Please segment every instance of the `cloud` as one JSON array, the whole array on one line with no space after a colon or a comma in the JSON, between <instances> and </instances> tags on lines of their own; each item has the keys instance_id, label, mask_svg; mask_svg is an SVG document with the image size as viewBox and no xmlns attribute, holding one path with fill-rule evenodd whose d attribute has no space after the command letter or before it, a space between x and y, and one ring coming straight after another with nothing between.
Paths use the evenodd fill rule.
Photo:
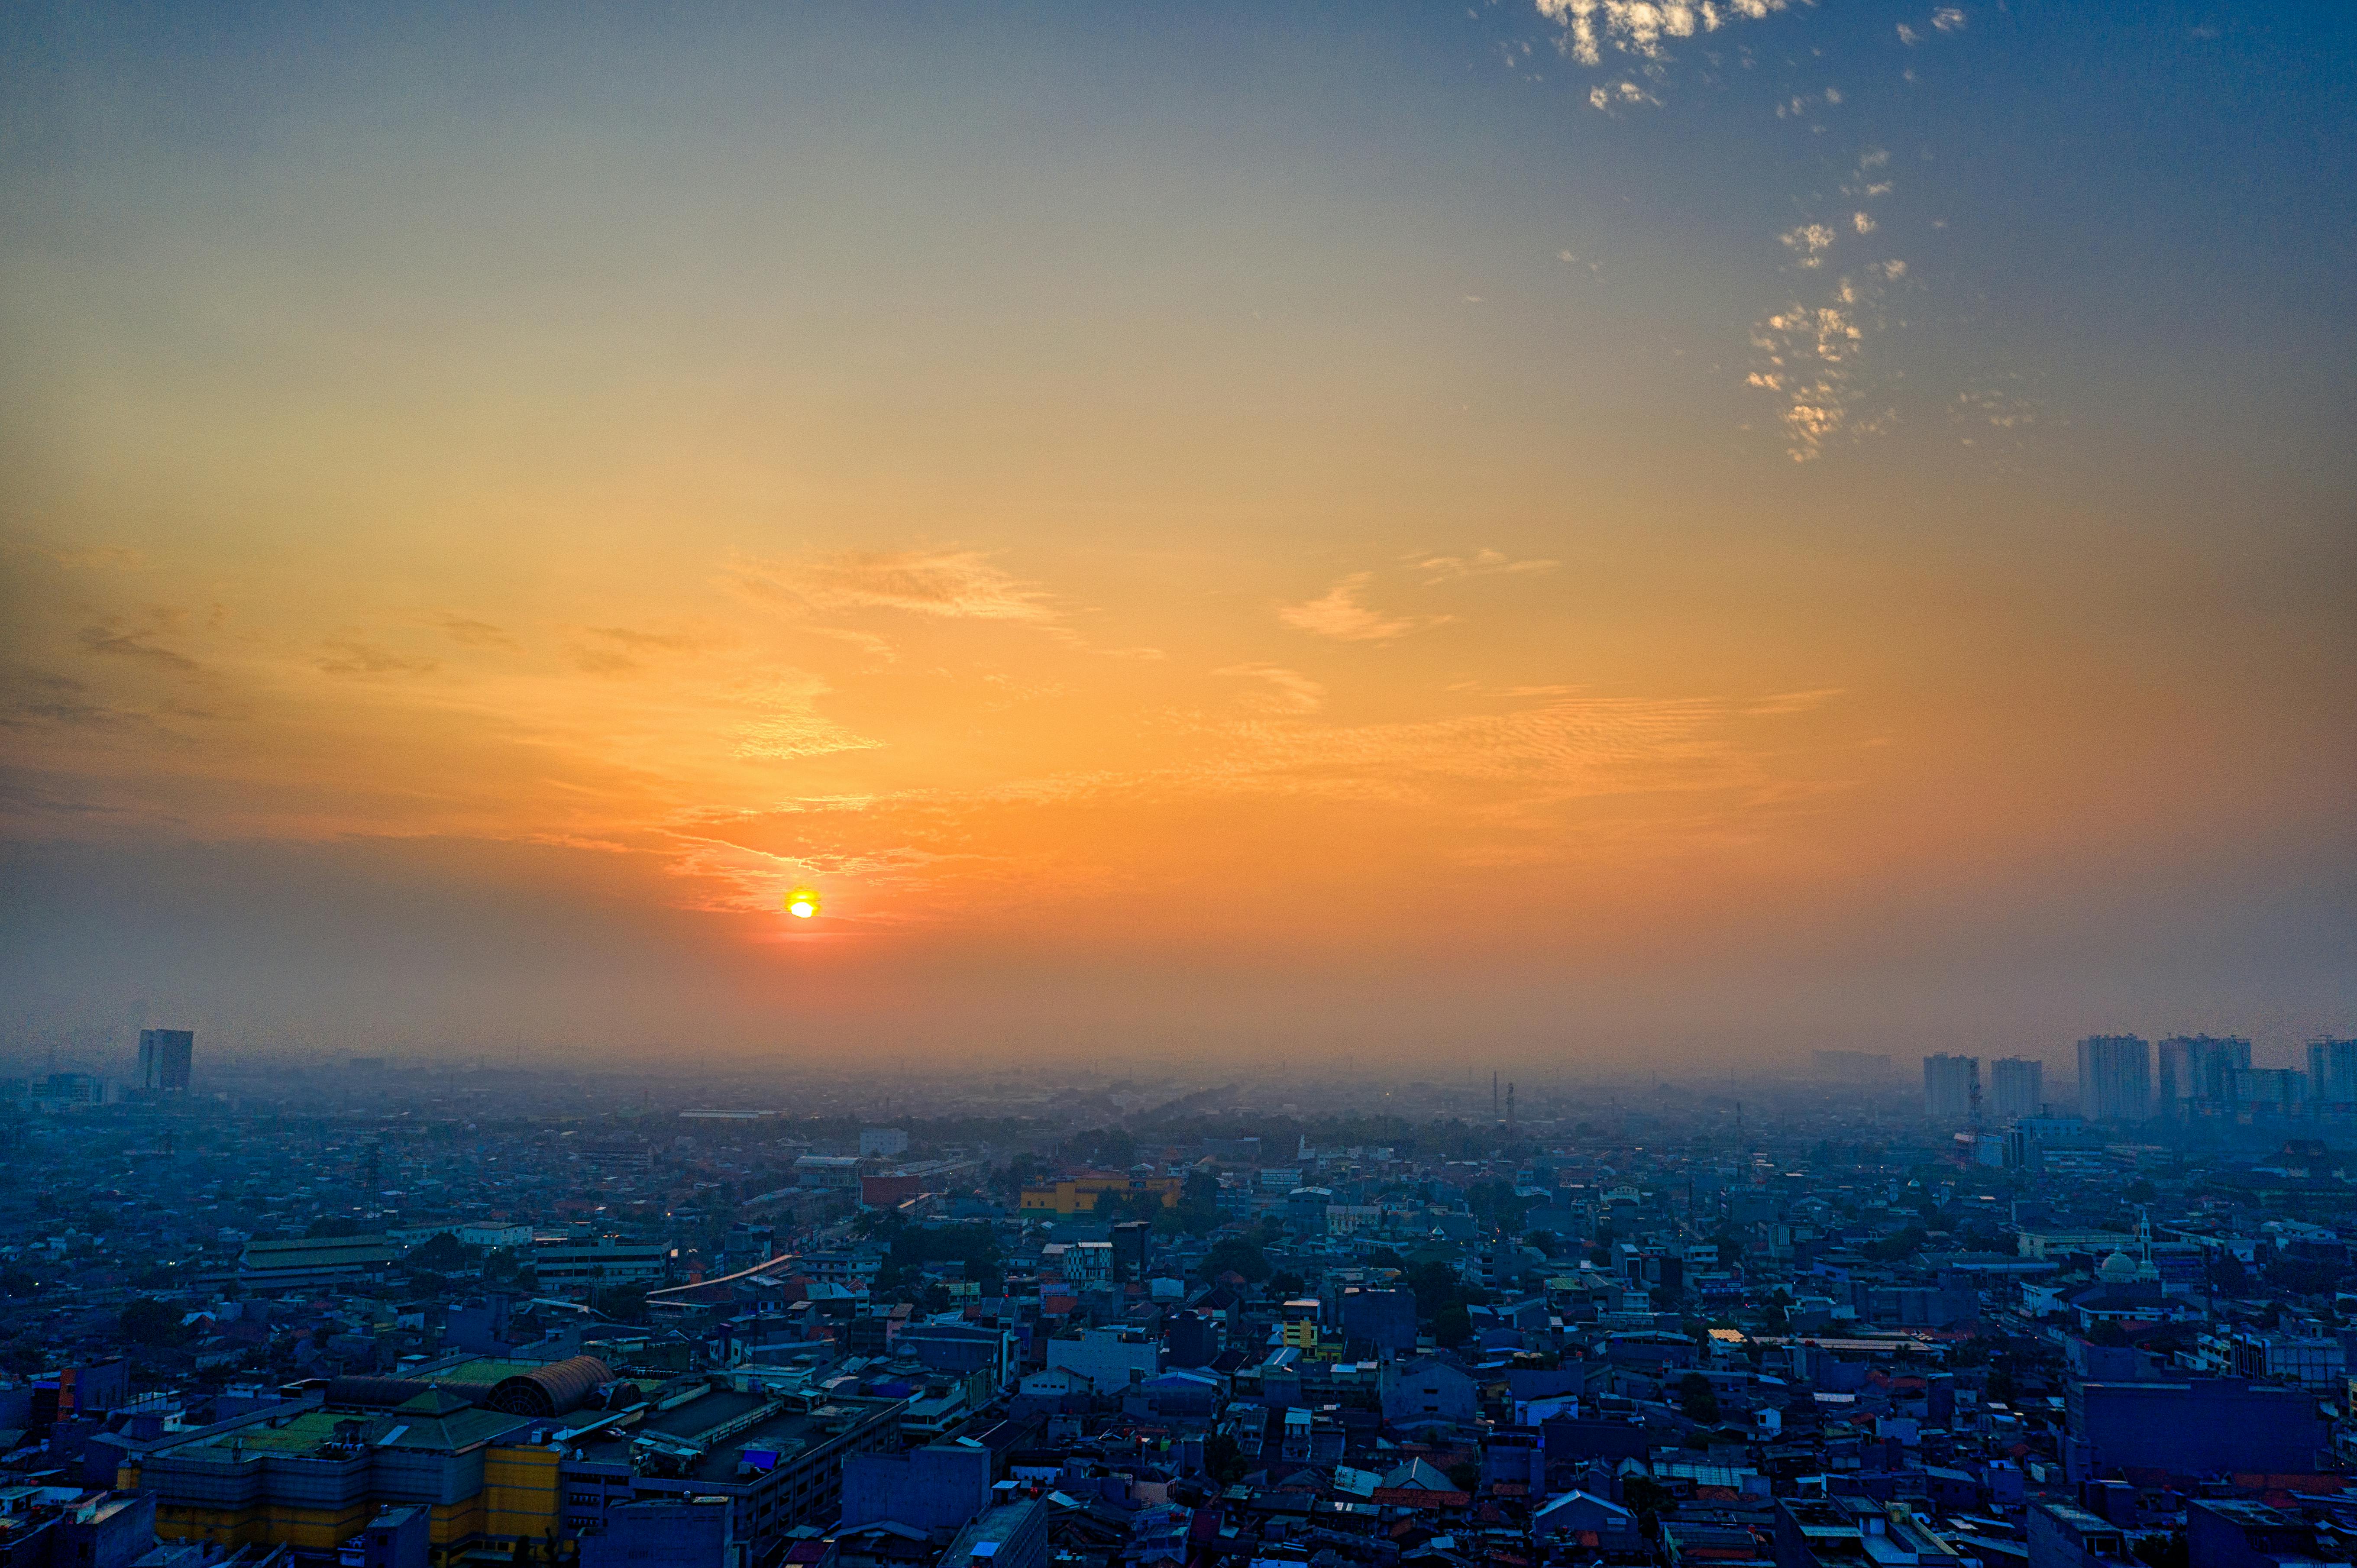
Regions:
<instances>
[{"instance_id":1,"label":"cloud","mask_svg":"<svg viewBox=\"0 0 2357 1568\"><path fill-rule=\"evenodd\" d=\"M134 660L167 668L193 672L200 669L197 662L184 654L147 640L154 636L176 628L183 618L178 612L158 607L148 611L145 626L128 625L121 617L110 617L98 625L82 628L76 638L85 650L98 655Z\"/></svg>"},{"instance_id":2,"label":"cloud","mask_svg":"<svg viewBox=\"0 0 2357 1568\"><path fill-rule=\"evenodd\" d=\"M1953 33L1964 29L1968 23L1964 11L1955 7L1942 7L1933 12L1931 18L1932 27L1938 31L1943 33Z\"/></svg>"},{"instance_id":3,"label":"cloud","mask_svg":"<svg viewBox=\"0 0 2357 1568\"><path fill-rule=\"evenodd\" d=\"M1589 67L1598 66L1607 48L1652 62L1668 59L1664 41L1715 31L1729 22L1759 19L1787 8L1788 0L1535 0L1537 14L1565 29L1559 46L1575 61Z\"/></svg>"},{"instance_id":4,"label":"cloud","mask_svg":"<svg viewBox=\"0 0 2357 1568\"><path fill-rule=\"evenodd\" d=\"M1292 670L1265 663L1243 663L1223 667L1212 671L1215 675L1254 679L1265 682L1269 689L1250 698L1251 704L1267 711L1298 714L1314 713L1323 706L1327 689L1320 683Z\"/></svg>"},{"instance_id":5,"label":"cloud","mask_svg":"<svg viewBox=\"0 0 2357 1568\"><path fill-rule=\"evenodd\" d=\"M886 743L855 734L817 712L817 700L831 690L823 680L799 672L789 672L741 689L731 695L737 703L759 710L759 716L736 729L737 756L787 760L880 747Z\"/></svg>"},{"instance_id":6,"label":"cloud","mask_svg":"<svg viewBox=\"0 0 2357 1568\"><path fill-rule=\"evenodd\" d=\"M1744 706L1740 711L1744 717L1782 716L1813 711L1843 694L1843 688L1818 688L1780 693L1759 699Z\"/></svg>"},{"instance_id":7,"label":"cloud","mask_svg":"<svg viewBox=\"0 0 2357 1568\"><path fill-rule=\"evenodd\" d=\"M455 640L469 646L521 651L521 644L498 626L446 611L433 622Z\"/></svg>"},{"instance_id":8,"label":"cloud","mask_svg":"<svg viewBox=\"0 0 2357 1568\"><path fill-rule=\"evenodd\" d=\"M794 563L742 562L731 569L734 578L756 595L792 597L820 610L881 608L944 618L1047 623L1059 618L1045 591L996 568L981 552L956 550L894 552L845 552Z\"/></svg>"},{"instance_id":9,"label":"cloud","mask_svg":"<svg viewBox=\"0 0 2357 1568\"><path fill-rule=\"evenodd\" d=\"M1561 563L1552 559L1512 560L1496 550L1482 548L1470 557L1411 554L1406 559L1411 568L1424 575L1426 584L1479 576L1538 573L1555 570Z\"/></svg>"},{"instance_id":10,"label":"cloud","mask_svg":"<svg viewBox=\"0 0 2357 1568\"><path fill-rule=\"evenodd\" d=\"M1835 243L1835 231L1829 226L1820 222L1800 225L1780 236L1781 243L1795 253L1798 266L1813 270L1822 264L1823 253Z\"/></svg>"},{"instance_id":11,"label":"cloud","mask_svg":"<svg viewBox=\"0 0 2357 1568\"><path fill-rule=\"evenodd\" d=\"M430 673L440 668L436 660L402 655L373 646L349 640L332 640L323 645L328 651L313 662L321 672L339 677L372 677L389 675Z\"/></svg>"},{"instance_id":12,"label":"cloud","mask_svg":"<svg viewBox=\"0 0 2357 1568\"><path fill-rule=\"evenodd\" d=\"M1323 596L1299 604L1280 606L1278 615L1285 623L1297 628L1342 640L1361 641L1384 640L1444 624L1449 617L1387 617L1359 602L1373 574L1363 572L1346 576Z\"/></svg>"}]
</instances>

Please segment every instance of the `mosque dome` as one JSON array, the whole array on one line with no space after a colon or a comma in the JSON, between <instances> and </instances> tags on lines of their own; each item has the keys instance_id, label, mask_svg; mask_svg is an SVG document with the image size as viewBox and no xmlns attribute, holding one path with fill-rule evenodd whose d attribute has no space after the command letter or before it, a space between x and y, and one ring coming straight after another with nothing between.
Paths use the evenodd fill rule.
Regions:
<instances>
[{"instance_id":1,"label":"mosque dome","mask_svg":"<svg viewBox=\"0 0 2357 1568\"><path fill-rule=\"evenodd\" d=\"M2135 1282L2138 1275L2137 1262L2123 1251L2115 1251L2100 1265L2099 1275L2105 1283L2123 1283Z\"/></svg>"}]
</instances>

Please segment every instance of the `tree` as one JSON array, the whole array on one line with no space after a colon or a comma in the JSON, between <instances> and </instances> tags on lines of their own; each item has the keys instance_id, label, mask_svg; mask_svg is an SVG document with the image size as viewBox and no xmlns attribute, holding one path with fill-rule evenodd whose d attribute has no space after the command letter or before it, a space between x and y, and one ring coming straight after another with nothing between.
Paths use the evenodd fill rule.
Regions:
<instances>
[{"instance_id":1,"label":"tree","mask_svg":"<svg viewBox=\"0 0 2357 1568\"><path fill-rule=\"evenodd\" d=\"M1216 1279L1222 1273L1232 1272L1253 1283L1270 1278L1272 1269L1259 1245L1253 1240L1238 1238L1228 1238L1216 1242L1208 1250L1200 1271L1206 1280Z\"/></svg>"},{"instance_id":2,"label":"tree","mask_svg":"<svg viewBox=\"0 0 2357 1568\"><path fill-rule=\"evenodd\" d=\"M124 1306L119 1317L119 1328L124 1338L135 1344L153 1347L164 1347L179 1344L188 1337L181 1326L181 1313L156 1297L135 1297Z\"/></svg>"},{"instance_id":3,"label":"tree","mask_svg":"<svg viewBox=\"0 0 2357 1568\"><path fill-rule=\"evenodd\" d=\"M359 1233L358 1222L347 1216L326 1216L311 1222L306 1231L306 1238L338 1238L352 1236Z\"/></svg>"},{"instance_id":4,"label":"tree","mask_svg":"<svg viewBox=\"0 0 2357 1568\"><path fill-rule=\"evenodd\" d=\"M1244 1462L1235 1438L1224 1433L1214 1433L1204 1441L1205 1469L1211 1477L1223 1485L1231 1483L1243 1473Z\"/></svg>"},{"instance_id":5,"label":"tree","mask_svg":"<svg viewBox=\"0 0 2357 1568\"><path fill-rule=\"evenodd\" d=\"M1462 1302L1451 1300L1440 1306L1432 1316L1435 1340L1442 1346L1453 1348L1460 1345L1472 1337L1473 1329L1469 1309Z\"/></svg>"},{"instance_id":6,"label":"tree","mask_svg":"<svg viewBox=\"0 0 2357 1568\"><path fill-rule=\"evenodd\" d=\"M1690 1419L1706 1424L1716 1423L1720 1417L1720 1409L1714 1387L1706 1377L1698 1372L1689 1372L1678 1383L1680 1409Z\"/></svg>"},{"instance_id":7,"label":"tree","mask_svg":"<svg viewBox=\"0 0 2357 1568\"><path fill-rule=\"evenodd\" d=\"M1479 1491L1480 1478L1480 1470L1479 1465L1469 1462L1461 1462L1448 1466L1446 1473L1456 1489L1469 1496Z\"/></svg>"},{"instance_id":8,"label":"tree","mask_svg":"<svg viewBox=\"0 0 2357 1568\"><path fill-rule=\"evenodd\" d=\"M1288 1299L1297 1296L1306 1289L1306 1283L1298 1273L1285 1272L1274 1274L1268 1283L1268 1289L1272 1294Z\"/></svg>"},{"instance_id":9,"label":"tree","mask_svg":"<svg viewBox=\"0 0 2357 1568\"><path fill-rule=\"evenodd\" d=\"M624 1284L607 1287L595 1293L592 1303L594 1307L616 1321L634 1324L646 1322L646 1290L641 1286Z\"/></svg>"},{"instance_id":10,"label":"tree","mask_svg":"<svg viewBox=\"0 0 2357 1568\"><path fill-rule=\"evenodd\" d=\"M408 1267L447 1273L461 1267L468 1260L468 1250L449 1232L442 1232L433 1237L412 1251L403 1261Z\"/></svg>"}]
</instances>

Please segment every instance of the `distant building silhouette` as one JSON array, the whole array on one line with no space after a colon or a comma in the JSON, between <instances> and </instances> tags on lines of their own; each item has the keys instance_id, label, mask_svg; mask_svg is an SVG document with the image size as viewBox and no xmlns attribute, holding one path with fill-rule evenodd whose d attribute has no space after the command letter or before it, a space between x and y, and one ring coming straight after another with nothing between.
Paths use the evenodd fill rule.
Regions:
<instances>
[{"instance_id":1,"label":"distant building silhouette","mask_svg":"<svg viewBox=\"0 0 2357 1568\"><path fill-rule=\"evenodd\" d=\"M143 1029L139 1037L139 1073L143 1089L186 1090L190 1083L194 1031L167 1029Z\"/></svg>"},{"instance_id":2,"label":"distant building silhouette","mask_svg":"<svg viewBox=\"0 0 2357 1568\"><path fill-rule=\"evenodd\" d=\"M2042 1081L2043 1061L2035 1058L2002 1058L1991 1063L1990 1086L1990 1111L2000 1122L2037 1114L2044 1100Z\"/></svg>"},{"instance_id":3,"label":"distant building silhouette","mask_svg":"<svg viewBox=\"0 0 2357 1568\"><path fill-rule=\"evenodd\" d=\"M1926 1117L1938 1122L1963 1122L1971 1116L1979 1094L1979 1066L1977 1058L1943 1053L1923 1058L1923 1078Z\"/></svg>"},{"instance_id":4,"label":"distant building silhouette","mask_svg":"<svg viewBox=\"0 0 2357 1568\"><path fill-rule=\"evenodd\" d=\"M2324 1104L2357 1104L2357 1039L2319 1038L2308 1043L2309 1090L2312 1101Z\"/></svg>"},{"instance_id":5,"label":"distant building silhouette","mask_svg":"<svg viewBox=\"0 0 2357 1568\"><path fill-rule=\"evenodd\" d=\"M1879 1082L1889 1078L1893 1059L1887 1054L1848 1050L1816 1050L1812 1053L1813 1070L1817 1077Z\"/></svg>"},{"instance_id":6,"label":"distant building silhouette","mask_svg":"<svg viewBox=\"0 0 2357 1568\"><path fill-rule=\"evenodd\" d=\"M2086 1121L2141 1122L2151 1115L2152 1091L2151 1049L2147 1041L2134 1035L2088 1036L2078 1043L2080 1112Z\"/></svg>"},{"instance_id":7,"label":"distant building silhouette","mask_svg":"<svg viewBox=\"0 0 2357 1568\"><path fill-rule=\"evenodd\" d=\"M2251 1069L2252 1042L2241 1038L2201 1036L2177 1036L2161 1041L2158 1047L2158 1115L2174 1121L2204 1114L2231 1113L2239 1101L2234 1074Z\"/></svg>"}]
</instances>

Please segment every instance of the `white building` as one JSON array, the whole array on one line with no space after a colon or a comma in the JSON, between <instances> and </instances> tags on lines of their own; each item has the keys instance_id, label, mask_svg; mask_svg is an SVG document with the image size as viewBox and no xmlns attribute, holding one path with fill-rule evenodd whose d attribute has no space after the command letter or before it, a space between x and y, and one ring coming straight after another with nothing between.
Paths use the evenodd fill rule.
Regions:
<instances>
[{"instance_id":1,"label":"white building","mask_svg":"<svg viewBox=\"0 0 2357 1568\"><path fill-rule=\"evenodd\" d=\"M903 1129L863 1129L860 1134L858 1150L859 1157L896 1157L907 1152L909 1142L908 1133Z\"/></svg>"}]
</instances>

